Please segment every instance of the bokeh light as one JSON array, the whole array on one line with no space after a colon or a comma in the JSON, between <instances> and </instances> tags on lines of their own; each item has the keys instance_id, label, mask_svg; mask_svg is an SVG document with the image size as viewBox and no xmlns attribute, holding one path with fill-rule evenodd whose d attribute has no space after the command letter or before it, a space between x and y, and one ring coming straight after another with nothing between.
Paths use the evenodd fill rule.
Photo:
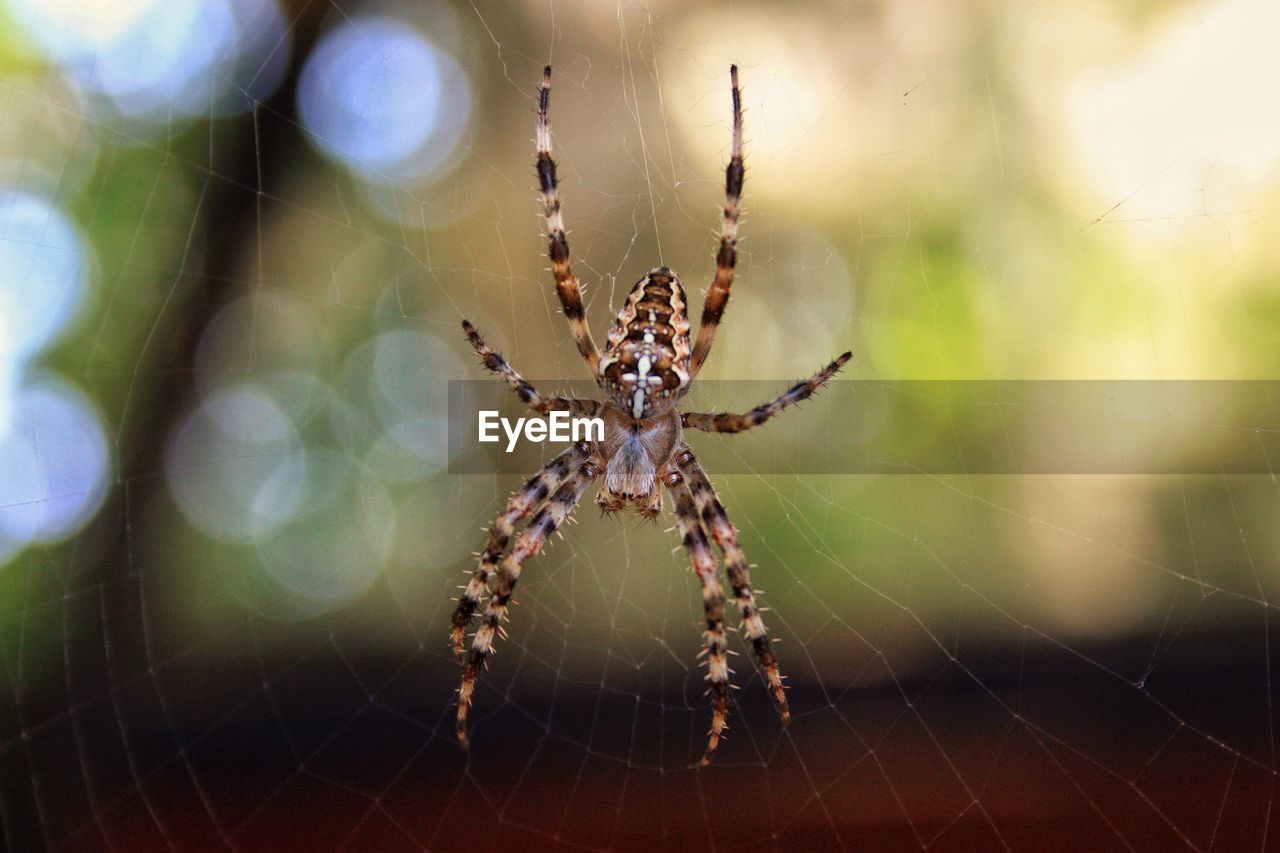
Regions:
<instances>
[{"instance_id":1,"label":"bokeh light","mask_svg":"<svg viewBox=\"0 0 1280 853\"><path fill-rule=\"evenodd\" d=\"M265 576L272 582L273 599L294 616L308 616L346 604L366 591L381 574L391 548L395 529L395 505L376 474L352 461L346 453L320 449L306 453L306 500L297 509L294 521L270 535L258 538L257 550Z\"/></svg>"},{"instance_id":2,"label":"bokeh light","mask_svg":"<svg viewBox=\"0 0 1280 853\"><path fill-rule=\"evenodd\" d=\"M165 468L170 489L183 513L192 524L209 535L230 542L250 541L265 535L291 519L304 498L306 479L305 458L297 431L285 413L259 386L247 384L216 392L182 422L168 448Z\"/></svg>"},{"instance_id":3,"label":"bokeh light","mask_svg":"<svg viewBox=\"0 0 1280 853\"><path fill-rule=\"evenodd\" d=\"M111 456L101 420L93 403L69 383L46 376L29 376L31 366L58 337L67 331L85 299L91 257L77 229L64 214L43 198L22 191L0 190L0 563L27 545L58 542L77 531L98 509L105 497Z\"/></svg>"},{"instance_id":4,"label":"bokeh light","mask_svg":"<svg viewBox=\"0 0 1280 853\"><path fill-rule=\"evenodd\" d=\"M24 192L0 191L0 363L20 364L54 340L67 326L84 298L87 265L85 247L77 231L64 215L45 200Z\"/></svg>"},{"instance_id":5,"label":"bokeh light","mask_svg":"<svg viewBox=\"0 0 1280 853\"><path fill-rule=\"evenodd\" d=\"M0 538L13 545L30 543L45 544L60 541L78 530L102 504L109 481L109 452L106 437L94 405L76 388L60 380L43 376L17 392L8 429L0 428Z\"/></svg>"},{"instance_id":6,"label":"bokeh light","mask_svg":"<svg viewBox=\"0 0 1280 853\"><path fill-rule=\"evenodd\" d=\"M218 87L210 100L210 113L215 116L224 116L250 109L266 100L280 83L288 67L291 46L290 31L276 0L230 0L230 9L234 23L236 44L215 70L214 78Z\"/></svg>"},{"instance_id":7,"label":"bokeh light","mask_svg":"<svg viewBox=\"0 0 1280 853\"><path fill-rule=\"evenodd\" d=\"M432 376L453 375L464 367L445 344L429 334L406 330L397 330L380 335L374 343L374 380L377 391L377 410L387 443L406 458L416 470L415 480L439 472L447 462L445 401L438 382L432 381Z\"/></svg>"},{"instance_id":8,"label":"bokeh light","mask_svg":"<svg viewBox=\"0 0 1280 853\"><path fill-rule=\"evenodd\" d=\"M57 0L19 0L11 7L15 18L52 60L63 66L85 92L124 115L166 124L176 118L204 115L222 115L251 107L253 102L262 100L279 82L287 61L287 28L274 0L192 0L180 3L95 0L86 4Z\"/></svg>"},{"instance_id":9,"label":"bokeh light","mask_svg":"<svg viewBox=\"0 0 1280 853\"><path fill-rule=\"evenodd\" d=\"M770 180L755 180L750 193L758 197L765 195L804 206L807 216L844 200L811 192L816 186L837 186L853 179L853 167L861 158L878 154L885 143L885 123L865 120L864 110L871 110L875 87L865 78L854 88L849 79L867 50L860 42L867 37L856 29L837 35L826 28L798 23L782 29L768 6L746 7L736 16L733 31L725 32L715 23L719 15L705 10L680 19L681 39L706 45L696 51L663 51L659 57L675 91L701 93L700 98L674 97L668 104L671 116L686 133L700 163L714 163L728 155L725 131L730 106L723 96L724 68L734 61L750 67L750 84L744 88L745 129L752 168L766 170ZM833 51L835 37L844 40L840 52ZM809 57L828 56L831 61L808 61ZM841 151L840 158L815 153Z\"/></svg>"},{"instance_id":10,"label":"bokeh light","mask_svg":"<svg viewBox=\"0 0 1280 853\"><path fill-rule=\"evenodd\" d=\"M387 17L368 17L345 21L326 35L308 58L299 83L298 112L313 142L327 156L366 179L379 182L422 176L440 167L452 155L470 112L470 91L466 76L453 60L408 24Z\"/></svg>"},{"instance_id":11,"label":"bokeh light","mask_svg":"<svg viewBox=\"0 0 1280 853\"><path fill-rule=\"evenodd\" d=\"M1273 49L1274 35L1280 28L1280 6L1268 0L1223 0L1195 15L1174 17L1146 50L1125 64L1089 69L1072 88L1068 105L1072 134L1090 179L1105 193L1124 198L1122 217L1137 234L1167 236L1199 223L1197 216L1231 214L1240 195L1274 172L1280 161L1280 104L1274 96L1274 81L1280 77L1280 54Z\"/></svg>"},{"instance_id":12,"label":"bokeh light","mask_svg":"<svg viewBox=\"0 0 1280 853\"><path fill-rule=\"evenodd\" d=\"M0 187L16 188L61 200L76 198L92 175L99 151L91 119L85 107L83 95L72 80L37 68L5 76L0 106L5 118L0 125Z\"/></svg>"},{"instance_id":13,"label":"bokeh light","mask_svg":"<svg viewBox=\"0 0 1280 853\"><path fill-rule=\"evenodd\" d=\"M447 464L447 387L438 377L459 375L465 367L447 345L428 333L407 329L396 329L379 334L355 349L344 367L344 404L332 410L335 430L352 454L366 454L367 462L387 480L401 482L419 481L442 471Z\"/></svg>"}]
</instances>

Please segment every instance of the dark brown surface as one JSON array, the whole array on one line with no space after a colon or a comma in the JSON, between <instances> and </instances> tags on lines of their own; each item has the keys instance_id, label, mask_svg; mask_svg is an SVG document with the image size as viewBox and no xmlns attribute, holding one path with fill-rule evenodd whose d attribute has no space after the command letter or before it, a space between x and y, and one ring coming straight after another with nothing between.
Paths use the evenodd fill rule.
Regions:
<instances>
[{"instance_id":1,"label":"dark brown surface","mask_svg":"<svg viewBox=\"0 0 1280 853\"><path fill-rule=\"evenodd\" d=\"M942 656L929 677L888 686L800 687L790 692L794 723L782 732L759 677L740 678L728 739L709 768L692 770L704 743L707 711L694 677L664 682L643 674L626 688L559 678L515 647L483 681L468 754L453 740L451 697L458 670L443 647L403 654L372 655L332 620L327 636L253 620L240 627L259 652L188 642L168 650L158 630L148 654L122 646L107 661L85 614L72 607L89 645L68 644L66 668L20 698L25 739L5 749L5 762L20 756L31 771L26 797L37 806L10 835L61 848L417 849L658 848L929 849L1265 849L1276 792L1269 679L1257 665L1266 638L1248 632L1184 637L1143 685L1118 677L1150 653L1141 638L1085 649L1087 659L1053 643L964 648L961 669ZM387 608L377 591L355 609Z\"/></svg>"}]
</instances>

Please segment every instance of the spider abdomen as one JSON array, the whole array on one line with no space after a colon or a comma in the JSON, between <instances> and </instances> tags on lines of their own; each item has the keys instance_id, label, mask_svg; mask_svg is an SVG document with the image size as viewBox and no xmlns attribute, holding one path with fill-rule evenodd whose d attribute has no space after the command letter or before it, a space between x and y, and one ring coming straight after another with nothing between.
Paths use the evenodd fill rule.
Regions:
<instances>
[{"instance_id":1,"label":"spider abdomen","mask_svg":"<svg viewBox=\"0 0 1280 853\"><path fill-rule=\"evenodd\" d=\"M619 409L637 420L651 417L669 409L688 386L690 349L688 316L684 290L677 276L668 267L657 267L640 279L632 289L609 334L607 346L600 359L599 368L603 387Z\"/></svg>"}]
</instances>

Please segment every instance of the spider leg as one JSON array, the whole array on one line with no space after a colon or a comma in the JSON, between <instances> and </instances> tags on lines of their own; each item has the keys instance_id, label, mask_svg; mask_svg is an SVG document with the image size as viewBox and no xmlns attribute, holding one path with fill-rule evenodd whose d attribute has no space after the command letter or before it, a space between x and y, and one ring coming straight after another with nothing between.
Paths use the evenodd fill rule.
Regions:
<instances>
[{"instance_id":1,"label":"spider leg","mask_svg":"<svg viewBox=\"0 0 1280 853\"><path fill-rule=\"evenodd\" d=\"M575 342L594 378L599 379L599 355L586 320L580 283L570 268L570 255L561 211L555 163L551 156L551 140L547 115L550 93L551 66L546 66L541 83L536 125L536 168L542 199L549 243L548 255L551 262L558 296Z\"/></svg>"},{"instance_id":2,"label":"spider leg","mask_svg":"<svg viewBox=\"0 0 1280 853\"><path fill-rule=\"evenodd\" d=\"M479 609L488 591L488 585L498 568L498 562L514 534L515 525L540 508L551 494L557 490L575 468L588 458L589 451L579 445L574 445L558 455L540 470L519 490L512 494L504 510L489 528L487 541L471 580L460 597L452 618L451 646L460 664L465 664L466 654L464 638L474 616Z\"/></svg>"},{"instance_id":3,"label":"spider leg","mask_svg":"<svg viewBox=\"0 0 1280 853\"><path fill-rule=\"evenodd\" d=\"M682 427L718 433L738 433L762 424L788 407L809 398L832 377L852 356L847 351L810 379L798 383L774 400L759 406L744 414L723 413L719 414L687 412L681 412Z\"/></svg>"},{"instance_id":4,"label":"spider leg","mask_svg":"<svg viewBox=\"0 0 1280 853\"><path fill-rule=\"evenodd\" d=\"M599 475L600 470L595 461L589 459L564 481L518 536L511 552L503 562L495 584L494 594L487 603L465 664L459 692L457 719L457 738L464 747L467 743L466 724L478 673L492 654L495 637L502 631L501 626L524 563L542 548L547 538L567 517L592 481Z\"/></svg>"},{"instance_id":5,"label":"spider leg","mask_svg":"<svg viewBox=\"0 0 1280 853\"><path fill-rule=\"evenodd\" d=\"M552 411L562 410L583 416L595 416L599 407L595 400L565 398L559 397L547 398L540 395L531 383L526 380L499 354L493 351L484 341L473 325L468 320L463 320L462 324L469 342L480 358L486 368L500 377L512 388L520 399L535 412L544 415Z\"/></svg>"},{"instance_id":6,"label":"spider leg","mask_svg":"<svg viewBox=\"0 0 1280 853\"><path fill-rule=\"evenodd\" d=\"M732 137L729 163L726 169L726 190L715 276L706 296L698 334L692 350L689 372L691 381L697 375L708 355L717 329L728 301L736 267L736 248L741 198L744 179L741 96L738 81L737 66L730 67L733 112Z\"/></svg>"},{"instance_id":7,"label":"spider leg","mask_svg":"<svg viewBox=\"0 0 1280 853\"><path fill-rule=\"evenodd\" d=\"M686 478L698 511L725 559L727 575L737 604L742 614L743 633L751 643L760 667L778 708L784 726L789 722L790 714L782 677L767 634L750 582L749 565L739 544L736 531L704 470L687 445L676 453L676 465Z\"/></svg>"},{"instance_id":8,"label":"spider leg","mask_svg":"<svg viewBox=\"0 0 1280 853\"><path fill-rule=\"evenodd\" d=\"M674 498L676 520L683 544L689 555L693 569L701 581L705 614L704 653L707 658L708 672L706 676L712 701L712 720L705 752L699 766L708 764L725 730L729 701L729 675L724 620L725 597L718 574L718 563L699 519L693 495L685 478L679 471L669 470L663 477L663 481Z\"/></svg>"}]
</instances>

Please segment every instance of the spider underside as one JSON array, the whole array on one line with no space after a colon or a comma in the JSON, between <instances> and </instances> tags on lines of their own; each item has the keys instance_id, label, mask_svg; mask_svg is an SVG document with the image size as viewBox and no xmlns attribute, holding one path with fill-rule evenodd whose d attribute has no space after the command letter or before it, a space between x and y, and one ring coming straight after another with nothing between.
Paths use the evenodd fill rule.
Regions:
<instances>
[{"instance_id":1,"label":"spider underside","mask_svg":"<svg viewBox=\"0 0 1280 853\"><path fill-rule=\"evenodd\" d=\"M536 166L557 293L575 343L606 400L544 397L486 344L469 321L462 322L468 338L487 369L504 379L526 405L541 415L558 410L604 419L604 441L577 442L554 458L515 493L489 529L487 541L470 582L463 590L452 620L451 645L463 669L457 712L457 738L466 746L466 726L478 672L487 665L524 563L538 552L596 479L604 477L596 502L608 514L630 508L643 517L656 517L662 511L662 488L671 494L679 535L701 584L705 613L704 648L713 716L701 765L708 763L725 730L729 701L729 673L724 621L725 599L712 542L723 559L733 600L741 614L741 632L748 639L785 726L790 716L783 680L750 583L749 567L734 528L711 483L683 436L684 429L733 434L760 425L791 405L809 397L849 361L848 351L808 380L796 384L779 397L744 414L689 413L676 408L705 362L730 294L736 263L736 246L743 178L741 97L735 65L730 69L733 110L732 142L715 275L707 294L696 339L691 342L685 291L677 275L665 266L651 270L635 284L611 328L604 351L598 351L586 322L580 284L571 269L547 121L551 68L544 69L536 121ZM468 648L466 634L477 613L481 622Z\"/></svg>"}]
</instances>

